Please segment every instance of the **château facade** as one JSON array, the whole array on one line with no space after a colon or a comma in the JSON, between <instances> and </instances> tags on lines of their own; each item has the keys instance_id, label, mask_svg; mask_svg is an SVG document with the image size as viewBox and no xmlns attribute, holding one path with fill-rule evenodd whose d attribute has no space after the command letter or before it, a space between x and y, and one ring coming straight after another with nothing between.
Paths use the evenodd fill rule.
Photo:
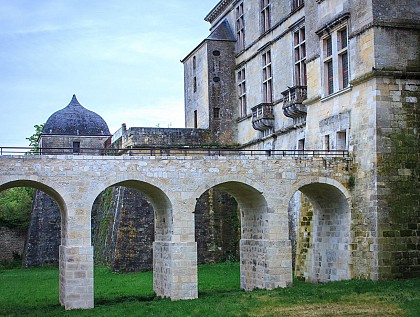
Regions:
<instances>
[{"instance_id":1,"label":"ch\u00e2teau facade","mask_svg":"<svg viewBox=\"0 0 420 317\"><path fill-rule=\"evenodd\" d=\"M123 149L119 154L126 155L134 148L158 149L176 147L211 147L269 151L294 149L296 171L312 160L311 149L323 154L325 167L336 153L341 153L348 158L347 170L337 176L350 175L342 185L351 193L350 198L340 196L327 186L318 185L302 186L290 201L289 216L290 239L294 250L294 268L296 277L312 281L323 281L356 278L378 279L419 277L420 273L419 153L420 43L420 19L418 1L407 0L403 6L389 0L220 0L204 19L210 23L210 34L184 57L185 129L170 128L122 127L111 136L103 129L81 138L81 129L73 127L70 134L45 130L41 137L42 147L70 147L75 155L84 147L97 148L99 152L106 148ZM230 195L211 189L202 198L195 215L199 263L225 260L230 253L238 257L240 237L238 207ZM94 231L99 229L102 237L112 237L107 243L120 258L111 257L117 270L134 271L144 252L152 252L153 233L150 224L154 211L144 203L147 214L141 219L127 201L122 199L117 202L122 206L111 216L93 212ZM121 244L146 246L127 255L118 248L119 231ZM127 191L124 195L138 206L143 206L144 197L136 198L135 193ZM107 250L101 249L94 233L92 240L96 250L106 254ZM224 219L231 219L233 224L230 229L223 228ZM229 242L229 253L218 252ZM102 219L119 219L117 223L105 223ZM109 195L123 196L119 188ZM230 230L217 244L214 239ZM142 264L142 270L152 265L151 261ZM278 182L282 182L283 170L279 170ZM147 229L134 227L147 222ZM62 127L62 122L56 121L55 126ZM70 105L78 103L75 96ZM134 236L137 240L130 242L128 238ZM229 214L223 209L229 205Z\"/></svg>"},{"instance_id":2,"label":"ch\u00e2teau facade","mask_svg":"<svg viewBox=\"0 0 420 317\"><path fill-rule=\"evenodd\" d=\"M186 127L209 129L219 134L218 144L239 144L241 148L273 150L280 149L348 151L353 162L351 174L348 185L352 192L349 245L351 278L385 278L419 276L420 217L419 210L419 133L420 64L419 49L420 22L418 1L407 1L403 6L388 0L291 0L284 1L262 0L221 0L204 19L211 24L210 35L183 59L185 78L185 109ZM327 219L330 215L312 216L311 208L302 209L297 254L316 245L316 233L325 229L322 218ZM295 265L303 267L316 258L308 256ZM302 217L312 220L308 223L302 221Z\"/></svg>"}]
</instances>

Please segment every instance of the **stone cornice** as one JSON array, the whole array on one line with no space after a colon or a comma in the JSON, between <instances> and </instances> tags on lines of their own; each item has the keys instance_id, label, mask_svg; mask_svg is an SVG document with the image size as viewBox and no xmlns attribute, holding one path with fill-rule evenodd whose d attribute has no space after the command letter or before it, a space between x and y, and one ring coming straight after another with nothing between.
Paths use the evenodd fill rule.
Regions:
<instances>
[{"instance_id":1,"label":"stone cornice","mask_svg":"<svg viewBox=\"0 0 420 317\"><path fill-rule=\"evenodd\" d=\"M350 18L350 13L346 12L335 18L331 21L327 23L315 32L318 36L320 36L326 32L328 33L330 29L331 29L342 23Z\"/></svg>"},{"instance_id":2,"label":"stone cornice","mask_svg":"<svg viewBox=\"0 0 420 317\"><path fill-rule=\"evenodd\" d=\"M231 3L235 1L236 0L221 0L208 14L204 19L207 22L212 23Z\"/></svg>"}]
</instances>

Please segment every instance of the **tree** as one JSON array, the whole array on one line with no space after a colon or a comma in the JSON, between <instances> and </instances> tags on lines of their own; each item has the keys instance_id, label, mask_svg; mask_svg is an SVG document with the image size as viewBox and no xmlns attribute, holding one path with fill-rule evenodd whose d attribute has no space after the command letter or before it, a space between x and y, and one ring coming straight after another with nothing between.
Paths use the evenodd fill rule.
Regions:
<instances>
[{"instance_id":1,"label":"tree","mask_svg":"<svg viewBox=\"0 0 420 317\"><path fill-rule=\"evenodd\" d=\"M34 195L35 189L23 187L13 188L0 192L0 225L12 228L18 228L25 229L28 227L30 220L30 216L32 209L32 203Z\"/></svg>"},{"instance_id":2,"label":"tree","mask_svg":"<svg viewBox=\"0 0 420 317\"><path fill-rule=\"evenodd\" d=\"M33 135L27 138L26 138L29 142L29 146L33 148L27 153L28 155L33 154L39 154L39 138L42 132L45 125L45 123L38 125L34 125L35 131Z\"/></svg>"}]
</instances>

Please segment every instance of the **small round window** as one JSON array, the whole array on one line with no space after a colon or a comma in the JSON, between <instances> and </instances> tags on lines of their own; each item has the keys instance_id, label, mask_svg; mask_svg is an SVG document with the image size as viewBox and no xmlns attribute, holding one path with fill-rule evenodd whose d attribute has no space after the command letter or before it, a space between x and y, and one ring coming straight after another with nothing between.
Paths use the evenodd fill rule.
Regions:
<instances>
[{"instance_id":1,"label":"small round window","mask_svg":"<svg viewBox=\"0 0 420 317\"><path fill-rule=\"evenodd\" d=\"M217 76L213 78L213 81L217 83L218 82L220 82L220 77L217 77Z\"/></svg>"},{"instance_id":2,"label":"small round window","mask_svg":"<svg viewBox=\"0 0 420 317\"><path fill-rule=\"evenodd\" d=\"M220 51L219 50L215 50L212 52L213 56L220 56Z\"/></svg>"}]
</instances>

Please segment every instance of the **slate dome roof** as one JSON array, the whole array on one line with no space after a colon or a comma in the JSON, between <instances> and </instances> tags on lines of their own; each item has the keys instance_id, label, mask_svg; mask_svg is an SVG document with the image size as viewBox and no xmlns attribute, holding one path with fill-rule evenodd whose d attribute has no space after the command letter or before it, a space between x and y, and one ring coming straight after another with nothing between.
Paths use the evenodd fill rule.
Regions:
<instances>
[{"instance_id":1,"label":"slate dome roof","mask_svg":"<svg viewBox=\"0 0 420 317\"><path fill-rule=\"evenodd\" d=\"M101 116L83 107L78 101L75 95L73 95L71 102L64 108L51 115L45 124L42 134L47 135L73 135L96 136L106 135L107 136L111 135L107 124Z\"/></svg>"}]
</instances>

